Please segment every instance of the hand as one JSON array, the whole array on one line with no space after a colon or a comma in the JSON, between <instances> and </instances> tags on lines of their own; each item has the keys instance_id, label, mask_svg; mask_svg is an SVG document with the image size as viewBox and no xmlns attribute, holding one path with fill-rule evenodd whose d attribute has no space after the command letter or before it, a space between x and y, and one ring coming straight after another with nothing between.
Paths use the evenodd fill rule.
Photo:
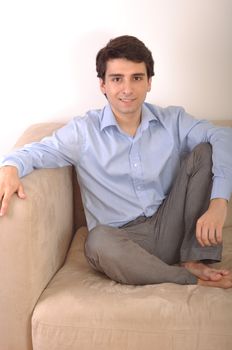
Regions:
<instances>
[{"instance_id":1,"label":"hand","mask_svg":"<svg viewBox=\"0 0 232 350\"><path fill-rule=\"evenodd\" d=\"M222 198L211 199L208 210L198 219L196 227L196 237L201 246L207 246L216 245L222 243L222 229L226 219L227 211L227 201Z\"/></svg>"},{"instance_id":2,"label":"hand","mask_svg":"<svg viewBox=\"0 0 232 350\"><path fill-rule=\"evenodd\" d=\"M19 198L24 199L26 196L24 191L23 186L18 176L18 171L16 167L12 166L3 166L0 170L0 216L2 216L6 214L9 204L11 198L14 193L17 193Z\"/></svg>"}]
</instances>

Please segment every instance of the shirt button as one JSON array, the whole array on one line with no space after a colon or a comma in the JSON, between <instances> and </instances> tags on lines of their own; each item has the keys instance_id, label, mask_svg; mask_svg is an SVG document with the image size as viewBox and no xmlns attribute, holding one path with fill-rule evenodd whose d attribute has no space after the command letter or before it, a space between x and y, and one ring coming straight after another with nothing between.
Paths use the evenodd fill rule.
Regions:
<instances>
[{"instance_id":1,"label":"shirt button","mask_svg":"<svg viewBox=\"0 0 232 350\"><path fill-rule=\"evenodd\" d=\"M134 167L137 167L139 165L136 163L134 163Z\"/></svg>"}]
</instances>

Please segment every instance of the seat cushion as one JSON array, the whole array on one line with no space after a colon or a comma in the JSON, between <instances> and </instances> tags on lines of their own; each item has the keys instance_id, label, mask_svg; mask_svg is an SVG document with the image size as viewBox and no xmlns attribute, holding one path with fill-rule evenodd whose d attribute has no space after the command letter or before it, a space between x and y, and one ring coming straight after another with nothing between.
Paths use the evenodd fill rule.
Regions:
<instances>
[{"instance_id":1,"label":"seat cushion","mask_svg":"<svg viewBox=\"0 0 232 350\"><path fill-rule=\"evenodd\" d=\"M86 261L83 251L83 247L87 232L86 228L80 228L75 236L65 264L52 280L40 298L34 311L32 319L33 350L137 350L146 349L175 350L192 349L205 350L232 350L232 290L225 290L194 285L183 286L169 283L154 285L138 286L122 285L91 269ZM224 235L226 240L226 248L224 252L224 259L227 266L232 268L232 228L227 228Z\"/></svg>"}]
</instances>

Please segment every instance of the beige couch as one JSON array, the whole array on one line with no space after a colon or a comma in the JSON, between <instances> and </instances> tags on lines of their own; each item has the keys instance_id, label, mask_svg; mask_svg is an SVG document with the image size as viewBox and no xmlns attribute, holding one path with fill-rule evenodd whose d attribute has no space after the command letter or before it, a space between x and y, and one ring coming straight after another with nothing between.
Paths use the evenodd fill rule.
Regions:
<instances>
[{"instance_id":1,"label":"beige couch","mask_svg":"<svg viewBox=\"0 0 232 350\"><path fill-rule=\"evenodd\" d=\"M23 179L27 196L27 200L19 200L15 195L10 206L8 215L0 219L0 350L97 350L228 350L232 350L232 290L227 290L195 286L182 286L169 283L157 285L137 286L121 285L94 271L88 266L83 253L83 246L87 231L79 192L72 169L67 167L60 169L38 170ZM231 201L224 231L224 265L232 269L232 204ZM18 142L17 146L42 138L61 124L43 124L30 127Z\"/></svg>"}]
</instances>

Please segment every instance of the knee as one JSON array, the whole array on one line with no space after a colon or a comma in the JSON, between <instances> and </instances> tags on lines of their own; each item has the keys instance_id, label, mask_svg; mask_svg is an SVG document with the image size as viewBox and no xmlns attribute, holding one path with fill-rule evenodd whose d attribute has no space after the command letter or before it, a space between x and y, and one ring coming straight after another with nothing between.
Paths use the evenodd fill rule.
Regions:
<instances>
[{"instance_id":1,"label":"knee","mask_svg":"<svg viewBox=\"0 0 232 350\"><path fill-rule=\"evenodd\" d=\"M110 226L99 225L89 232L88 236L85 243L85 255L87 260L92 268L105 274L112 279L116 281L121 282L121 281L117 274L114 270L121 262L122 254L120 248L120 239L117 234L121 235L116 228L108 227Z\"/></svg>"},{"instance_id":2,"label":"knee","mask_svg":"<svg viewBox=\"0 0 232 350\"><path fill-rule=\"evenodd\" d=\"M85 252L86 256L90 258L90 257L97 256L101 253L101 251L105 250L109 236L108 227L103 225L98 225L93 229L89 232L85 243Z\"/></svg>"},{"instance_id":3,"label":"knee","mask_svg":"<svg viewBox=\"0 0 232 350\"><path fill-rule=\"evenodd\" d=\"M85 243L85 254L88 260L97 262L105 260L103 261L117 262L121 260L122 254L122 246L126 239L125 233L121 233L119 229L108 226L103 225L99 225L92 229L89 233Z\"/></svg>"},{"instance_id":4,"label":"knee","mask_svg":"<svg viewBox=\"0 0 232 350\"><path fill-rule=\"evenodd\" d=\"M209 161L211 165L212 159L212 148L211 144L207 143L199 143L193 150L193 151L198 159L202 159L205 163L205 161Z\"/></svg>"},{"instance_id":5,"label":"knee","mask_svg":"<svg viewBox=\"0 0 232 350\"><path fill-rule=\"evenodd\" d=\"M197 172L201 169L204 171L205 175L210 176L212 175L212 148L210 144L208 143L200 143L193 149L188 158L187 163L187 174L190 175Z\"/></svg>"}]
</instances>

